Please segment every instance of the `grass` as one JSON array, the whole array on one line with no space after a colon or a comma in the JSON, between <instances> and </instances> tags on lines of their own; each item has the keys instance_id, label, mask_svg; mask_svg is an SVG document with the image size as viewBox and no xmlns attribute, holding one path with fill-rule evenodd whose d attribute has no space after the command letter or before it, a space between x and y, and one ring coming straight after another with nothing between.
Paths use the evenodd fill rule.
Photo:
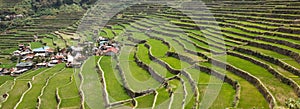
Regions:
<instances>
[{"instance_id":1,"label":"grass","mask_svg":"<svg viewBox=\"0 0 300 109\"><path fill-rule=\"evenodd\" d=\"M139 44L137 50L136 54L139 59L143 62L148 65L155 71L162 76L166 78L168 78L173 76L175 75L171 73L164 67L166 66L162 66L156 62L150 60L150 58L148 54L148 51L147 47L144 46L144 44Z\"/></svg>"},{"instance_id":2,"label":"grass","mask_svg":"<svg viewBox=\"0 0 300 109\"><path fill-rule=\"evenodd\" d=\"M166 57L165 58L165 54L166 54L168 50L168 46L164 45L162 42L162 41L157 40L153 39L149 39L147 43L151 46L151 51L152 55L158 58L160 58L165 61L170 62L169 64L173 67L177 68L179 68L175 65L171 63L175 63L170 61L175 60L174 58ZM185 56L192 57L195 59L199 58L199 57L185 52L184 48L176 42L170 38L162 36L161 37L166 39L170 44L170 45L174 51L174 52L185 55ZM182 62L183 67L190 66L186 64L188 63ZM179 70L181 68L180 66ZM158 36L160 35L155 35ZM178 62L177 60L176 62Z\"/></svg>"},{"instance_id":3,"label":"grass","mask_svg":"<svg viewBox=\"0 0 300 109\"><path fill-rule=\"evenodd\" d=\"M267 50L259 48L248 46L244 46L243 48L249 49L254 51L262 53L266 55L271 56L278 59L283 60L281 61L285 62L290 65L296 68L300 69L299 63L295 61L295 60L288 56L280 54L276 52L269 50Z\"/></svg>"},{"instance_id":4,"label":"grass","mask_svg":"<svg viewBox=\"0 0 300 109\"><path fill-rule=\"evenodd\" d=\"M119 57L121 58L122 57L119 62L120 62L120 66L122 70L124 73L126 80L127 81L130 88L135 91L148 90L146 89L155 88L157 87L161 84L153 78L151 78L151 75L145 70L137 65L134 61L133 54L134 54L133 47L125 46L127 47L123 47L123 48L120 52L120 53Z\"/></svg>"},{"instance_id":5,"label":"grass","mask_svg":"<svg viewBox=\"0 0 300 109\"><path fill-rule=\"evenodd\" d=\"M139 65L135 62L129 62L129 68L133 77L134 77L139 81L145 81L150 79L151 78L151 74L150 76L149 73L144 69L138 66Z\"/></svg>"},{"instance_id":6,"label":"grass","mask_svg":"<svg viewBox=\"0 0 300 109\"><path fill-rule=\"evenodd\" d=\"M235 92L235 91L232 86L227 83L224 83L215 77L203 72L199 71L198 69L190 68L185 70L191 75L191 77L198 83L199 97L199 101L204 104L208 105L208 102L213 102L212 106L209 108L224 108L231 107L232 105L233 100ZM215 100L212 98L216 97L216 99ZM212 93L214 94L210 94L210 92ZM210 101L213 100L215 101ZM200 103L199 105L201 106ZM217 94L219 95L216 95Z\"/></svg>"},{"instance_id":7,"label":"grass","mask_svg":"<svg viewBox=\"0 0 300 109\"><path fill-rule=\"evenodd\" d=\"M28 79L26 80L30 79L31 80L33 76L34 76L46 70L50 70L46 68L42 68L35 70L26 72L16 78L19 79Z\"/></svg>"},{"instance_id":8,"label":"grass","mask_svg":"<svg viewBox=\"0 0 300 109\"><path fill-rule=\"evenodd\" d=\"M141 32L133 32L132 35L133 38L141 40L146 40L150 38L143 33Z\"/></svg>"},{"instance_id":9,"label":"grass","mask_svg":"<svg viewBox=\"0 0 300 109\"><path fill-rule=\"evenodd\" d=\"M5 68L9 69L14 67L14 66L17 64L12 62L8 62L3 64L2 65L1 63L0 68ZM2 59L1 61L3 62ZM6 62L6 59L5 60ZM7 59L7 61L8 61L8 60Z\"/></svg>"},{"instance_id":10,"label":"grass","mask_svg":"<svg viewBox=\"0 0 300 109\"><path fill-rule=\"evenodd\" d=\"M170 44L171 48L168 50L172 52L178 53L185 56L196 59L196 60L201 60L201 58L199 59L199 57L193 54L188 53L186 52L184 47L174 40L175 39L179 39L179 37L167 37L164 35L153 33L152 35L156 37L163 38L166 42ZM181 41L179 42L184 42L188 43L187 42L180 39ZM158 31L161 31L160 28L157 28ZM194 49L192 48L187 48L190 49ZM193 51L196 50L195 48Z\"/></svg>"},{"instance_id":11,"label":"grass","mask_svg":"<svg viewBox=\"0 0 300 109\"><path fill-rule=\"evenodd\" d=\"M253 75L260 79L266 86L271 92L277 100L279 104L280 105L284 105L286 99L296 97L296 96L292 88L289 86L281 82L265 69L250 62L236 57L231 56L227 56L227 62L232 65L236 66L236 67L248 72Z\"/></svg>"},{"instance_id":12,"label":"grass","mask_svg":"<svg viewBox=\"0 0 300 109\"><path fill-rule=\"evenodd\" d=\"M183 40L179 38L176 38L177 40L178 41L185 46L186 49L193 51L201 52L202 53L206 52L204 49L197 47L194 45L192 44L194 43L189 43L192 42L193 42L191 38L186 39L189 40L191 42L186 41ZM198 58L200 58L199 56Z\"/></svg>"},{"instance_id":13,"label":"grass","mask_svg":"<svg viewBox=\"0 0 300 109\"><path fill-rule=\"evenodd\" d=\"M112 30L112 33L113 31L116 35L117 36L123 34L124 31L122 30Z\"/></svg>"},{"instance_id":14,"label":"grass","mask_svg":"<svg viewBox=\"0 0 300 109\"><path fill-rule=\"evenodd\" d=\"M137 107L135 108L151 108L152 107L155 95L155 94L152 93L141 97L139 97L136 99L137 103Z\"/></svg>"},{"instance_id":15,"label":"grass","mask_svg":"<svg viewBox=\"0 0 300 109\"><path fill-rule=\"evenodd\" d=\"M58 104L56 100L56 89L70 82L70 79L73 73L73 69L69 68L64 70L60 72L59 72L49 80L48 84L45 88L43 94L40 98L41 98L41 103L40 108L56 108L56 107Z\"/></svg>"},{"instance_id":16,"label":"grass","mask_svg":"<svg viewBox=\"0 0 300 109\"><path fill-rule=\"evenodd\" d=\"M184 97L184 89L183 84L181 84L179 80L173 80L169 81L171 87L173 92L174 92L173 95L173 101L171 105L171 108L174 109L181 109L182 107L182 105L181 105L183 101Z\"/></svg>"},{"instance_id":17,"label":"grass","mask_svg":"<svg viewBox=\"0 0 300 109\"><path fill-rule=\"evenodd\" d=\"M253 58L262 62L270 66L276 70L278 72L282 74L287 77L291 77L289 78L291 79L298 83L299 85L300 83L300 81L299 76L296 75L286 70L279 66L267 61L257 57L251 55L240 53L241 54L242 54L249 57ZM281 60L287 63L288 64L294 66L292 65L297 65L297 62L293 61L295 60L289 59L283 59L285 60ZM295 68L299 67L300 66L295 66ZM289 60L291 63L288 63ZM236 51L235 53L237 53Z\"/></svg>"},{"instance_id":18,"label":"grass","mask_svg":"<svg viewBox=\"0 0 300 109\"><path fill-rule=\"evenodd\" d=\"M110 99L111 97L110 101L113 102L123 100L130 99L129 95L128 95L124 89L124 88L120 80L121 79L120 75L115 71L117 70L112 68L114 68L111 61L111 57L107 56L104 56L99 63L103 71L103 72L106 82L107 89ZM114 87L111 87L112 86Z\"/></svg>"},{"instance_id":19,"label":"grass","mask_svg":"<svg viewBox=\"0 0 300 109\"><path fill-rule=\"evenodd\" d=\"M270 39L274 39L288 41L294 43L299 43L300 41L292 39L280 37L279 36L275 36L261 35L263 37L269 38ZM261 36L259 35L261 34L258 34L246 32L240 29L234 28L226 28L226 30L228 30L236 32L243 34L244 34L254 37Z\"/></svg>"},{"instance_id":20,"label":"grass","mask_svg":"<svg viewBox=\"0 0 300 109\"><path fill-rule=\"evenodd\" d=\"M267 27L266 25L264 26L261 24L253 23L242 21L236 21L228 20L226 21L230 23L235 22L233 23L237 24L237 26L242 28L256 32L270 32L270 31L269 30L256 28L244 27L238 26L239 24L250 25L258 27L262 27L266 28L275 29L275 28L269 25ZM290 36L297 37L297 35L292 33L286 32L271 32L271 33L275 34L275 38L274 36L264 36L270 38L281 39L282 41L282 39L293 42L299 42L296 40L294 40L286 38L278 37L278 35L285 35Z\"/></svg>"},{"instance_id":21,"label":"grass","mask_svg":"<svg viewBox=\"0 0 300 109\"><path fill-rule=\"evenodd\" d=\"M277 26L273 26L261 24L254 23L245 21L241 21L231 20L225 20L229 22L236 23L246 25L258 27L262 27L268 29L274 29L279 28Z\"/></svg>"},{"instance_id":22,"label":"grass","mask_svg":"<svg viewBox=\"0 0 300 109\"><path fill-rule=\"evenodd\" d=\"M24 96L22 101L19 105L18 108L22 108L20 109L27 108L35 108L37 104L36 100L37 102L38 97L41 93L42 89L45 85L50 76L51 76L63 69L65 65L64 64L61 64L57 65L51 69L39 74L35 76L33 81L31 81L32 87Z\"/></svg>"},{"instance_id":23,"label":"grass","mask_svg":"<svg viewBox=\"0 0 300 109\"><path fill-rule=\"evenodd\" d=\"M20 99L23 93L25 96L18 108L36 108L37 103L37 99L46 83L49 79L49 83L45 88L42 98L42 103L41 108L56 108L57 102L55 99L57 88L61 101L60 108L80 108L81 102L78 89L80 85L84 95L84 103L85 108L103 108L101 75L98 75L96 63L100 57L90 57L83 66L81 72L77 68L75 73L69 69L59 72L63 67L50 69L45 68L27 72L16 79L16 83L11 91L9 87L13 85L13 77L5 76L0 76L0 94L7 92L10 94L8 100L3 104L3 108L13 108ZM222 51L215 47L211 47L205 42L220 46L222 45L214 42L220 40L218 32L213 30L215 26L208 25L212 22L205 19L206 18L213 18L208 16L191 16L191 18L204 18L201 22L201 26L206 27L213 29L204 28L202 31L194 30L190 31L197 35L187 34L197 39L189 38L190 42L180 39L189 37L178 32L171 32L166 29L177 30L191 26L200 26L192 22L187 23L182 20L193 21L168 9L163 14L159 13L149 16L130 25L126 24L122 24L125 28L118 24L112 26L113 29L105 28L101 30L100 35L111 39L115 37L114 33L117 35L122 35L124 29L129 30L125 32L133 33L130 37L141 40L147 40L147 43L152 47L150 50L153 55L171 66L172 68L180 70L190 67L191 65L176 58L166 56L167 51L176 52L195 60L204 60L197 56L186 52L185 49L200 52L209 56L208 52L201 48L205 48L217 51ZM300 51L291 47L268 41L256 40L252 38L261 37L291 42L297 45L300 41L281 37L279 35L298 37L297 34L287 32L273 31L267 30L278 28L275 26L270 26L272 22L279 24L288 29L290 25L286 21L294 22L293 17L297 17L298 15L274 13L271 14L262 9L269 9L283 5L287 5L291 3L284 3L269 1L266 5L256 10L256 6L246 7L256 12L238 12L230 13L235 9L223 10L232 14L224 14L221 6L217 6L210 7L217 16L216 18L219 24L229 24L230 28L225 27L224 30L247 35L254 37L250 38L227 32L220 33L234 38L227 38L223 37L227 48L231 46L239 46L239 44L231 43L236 41L235 38L276 46L284 49L293 51L297 53ZM171 103L172 109L180 108L183 101L183 84L188 92L185 108L192 108L194 103L192 90L188 80L182 75L178 76L186 82L182 84L177 80L168 81L172 90L175 91L173 101L171 101L168 91L163 87L149 75L148 71L138 66L133 57L134 52L140 60L149 66L159 74L166 78L174 76L167 69L156 62L150 60L148 55L149 51L143 44L139 44L136 51L132 48L124 46L119 57L120 65L124 73L126 80L132 88L136 91L152 88L156 88L158 93L155 108L160 108L164 109L168 108ZM213 82L222 82L213 76L195 69L190 68L186 71L191 75L191 77L197 84L200 95L200 101L204 104L198 105L203 106L208 103L207 99L214 98L211 93L218 94L215 100L210 108L226 108L231 107L235 92L232 86L226 83L218 84ZM285 99L297 97L295 93L291 87L283 83L262 67L240 58L232 56L227 56L228 63L250 73L261 80L271 92L279 102L279 106L283 106ZM115 67L116 63L111 57L104 56L100 62L103 72L109 95L109 101L114 102L130 99L120 82L121 78ZM243 78L238 76L231 72L226 71L226 69L216 68L221 73L226 73L227 76L236 80L241 84L241 98L237 108L268 108L268 104L256 87ZM12 36L32 35L36 31L44 31L36 27L43 25L60 27L69 24L64 19L53 24L54 20L50 18L50 20L36 18L32 20L35 25L32 29L20 31L14 30L18 35ZM281 60L296 68L300 69L299 63L290 57L277 53L276 50L269 50L248 46L244 46L244 48L250 49ZM161 41L156 39L151 39L141 31L135 28L148 29L142 25L153 26L152 30L158 31L175 35L181 35L178 37L171 37L156 33L150 34L155 37L161 38L172 46L169 47ZM137 108L151 108L154 98L154 94L150 94L143 97L135 98L138 102ZM57 48L52 44L55 43L62 48L66 46L63 40L54 35L49 38L43 38L42 41L52 48ZM277 66L250 55L245 55L259 60L273 67L281 73L300 83L298 77L288 72ZM120 36L124 39L116 40L122 43L135 44L126 39L127 37ZM31 42L32 48L38 48L43 45L38 42ZM13 63L8 64L0 59L3 63L0 67L13 67ZM262 22L268 21L270 24L262 24L256 23L250 20L262 20ZM33 83L32 89L28 90L28 93L24 94L24 92L28 89L27 82ZM10 53L17 48L1 50L2 53ZM265 32L274 33L274 36L258 34L260 32ZM246 25L267 28L262 29L251 27L245 27L241 25ZM200 63L210 68L211 63ZM185 26L177 28L174 24L180 24ZM215 90L209 88L209 86L220 88ZM82 74L83 80L79 79L78 74ZM207 12L197 12L197 14L207 14ZM245 18L238 22L235 18ZM133 106L129 103L122 106ZM91 36L91 34L86 33L85 36ZM252 32L247 32L241 29L245 29ZM134 19L127 15L128 19ZM179 19L171 17L181 17ZM299 27L293 27L293 29L297 29ZM289 17L287 18L278 18L280 17ZM88 37L90 41L93 38ZM195 47L193 44L201 47ZM240 5L238 1L236 5ZM35 76L33 81L32 76ZM241 6L235 8L241 8ZM277 22L282 21L282 23Z\"/></svg>"},{"instance_id":24,"label":"grass","mask_svg":"<svg viewBox=\"0 0 300 109\"><path fill-rule=\"evenodd\" d=\"M100 82L100 78L98 74L95 69L96 69L96 61L98 61L96 57L91 57L87 60L86 61L84 65L83 63L82 70L80 73L82 76L81 87L80 87L83 92L85 103L86 103L88 107L93 108L104 108L104 105L103 100L104 100L102 96L102 88L103 88Z\"/></svg>"},{"instance_id":25,"label":"grass","mask_svg":"<svg viewBox=\"0 0 300 109\"><path fill-rule=\"evenodd\" d=\"M249 82L243 78L234 74L234 73L226 71L223 69L216 66L214 66L214 70L215 70L222 73L226 74L228 77L233 79L239 82L241 88L240 97L238 108L255 108L253 107L260 108L268 108L268 104L266 100L264 98L262 94L258 91L256 87ZM212 68L212 64L210 63L205 62L200 64L210 68L211 66ZM256 97L253 97L254 96Z\"/></svg>"},{"instance_id":26,"label":"grass","mask_svg":"<svg viewBox=\"0 0 300 109\"><path fill-rule=\"evenodd\" d=\"M11 90L11 86L13 86L14 82L13 80L7 80L4 84L0 85L0 95L2 95L3 95ZM2 96L0 98L0 103L1 105L3 101L4 103L5 98Z\"/></svg>"},{"instance_id":27,"label":"grass","mask_svg":"<svg viewBox=\"0 0 300 109\"><path fill-rule=\"evenodd\" d=\"M27 82L29 81L18 80L17 81L16 80L12 90L8 92L9 96L5 102L3 103L1 108L6 109L10 109L15 108L13 107L17 104L23 93L24 92L30 87L27 86Z\"/></svg>"},{"instance_id":28,"label":"grass","mask_svg":"<svg viewBox=\"0 0 300 109\"><path fill-rule=\"evenodd\" d=\"M9 80L13 80L15 78L11 76L0 76L0 86L5 83L5 82Z\"/></svg>"},{"instance_id":29,"label":"grass","mask_svg":"<svg viewBox=\"0 0 300 109\"><path fill-rule=\"evenodd\" d=\"M183 69L191 66L191 65L185 62L173 57L163 57L165 58L160 58L160 59L169 64L172 68L177 69Z\"/></svg>"},{"instance_id":30,"label":"grass","mask_svg":"<svg viewBox=\"0 0 300 109\"><path fill-rule=\"evenodd\" d=\"M152 54L154 55L152 56L159 57L164 57L168 50L169 50L168 46L166 46L166 45L162 43L163 42L155 39L148 39L147 42L151 47L151 49L150 49ZM158 48L160 49L157 49Z\"/></svg>"},{"instance_id":31,"label":"grass","mask_svg":"<svg viewBox=\"0 0 300 109\"><path fill-rule=\"evenodd\" d=\"M167 109L170 103L170 96L168 95L170 95L167 90L168 89L163 88L159 88L158 90L157 88L158 96L157 94L157 99L155 104L155 108L157 109L161 108L162 109Z\"/></svg>"},{"instance_id":32,"label":"grass","mask_svg":"<svg viewBox=\"0 0 300 109\"><path fill-rule=\"evenodd\" d=\"M60 107L63 108L80 108L80 99L81 101L80 97L73 97L75 98L70 98L62 99Z\"/></svg>"},{"instance_id":33,"label":"grass","mask_svg":"<svg viewBox=\"0 0 300 109\"><path fill-rule=\"evenodd\" d=\"M223 108L232 107L232 105L234 98L235 92L232 86L226 83L225 82L222 86L222 88L221 88L219 93L216 99L213 103L211 107L209 108ZM244 106L243 108L245 108Z\"/></svg>"},{"instance_id":34,"label":"grass","mask_svg":"<svg viewBox=\"0 0 300 109\"><path fill-rule=\"evenodd\" d=\"M268 42L263 41L259 40L253 40L253 38L248 38L240 36L235 34L228 33L222 32L226 35L230 35L229 36L241 39L250 41L254 41L258 43L270 45L276 46L280 48L292 51L297 53L300 52L300 50L293 48L291 48L291 47L279 44ZM241 33L243 34L247 34L249 32L243 32L245 33ZM222 29L226 29L230 31L231 31L229 27L229 29L225 28ZM233 31L233 32L237 33L234 31Z\"/></svg>"},{"instance_id":35,"label":"grass","mask_svg":"<svg viewBox=\"0 0 300 109\"><path fill-rule=\"evenodd\" d=\"M75 78L74 76L76 75L73 75L70 83L66 84L65 86L61 87L58 89L58 93L61 99L61 103L59 107L62 108L68 108L72 107L79 108L80 106L81 99L79 95L78 87L76 85Z\"/></svg>"},{"instance_id":36,"label":"grass","mask_svg":"<svg viewBox=\"0 0 300 109\"><path fill-rule=\"evenodd\" d=\"M11 54L12 53L18 49L18 48L14 46L15 47L10 47L6 49L2 50L1 49L1 53Z\"/></svg>"},{"instance_id":37,"label":"grass","mask_svg":"<svg viewBox=\"0 0 300 109\"><path fill-rule=\"evenodd\" d=\"M112 28L115 29L121 30L125 29L121 26L116 24L117 25L113 25Z\"/></svg>"},{"instance_id":38,"label":"grass","mask_svg":"<svg viewBox=\"0 0 300 109\"><path fill-rule=\"evenodd\" d=\"M31 42L30 45L31 49L34 49L39 48L45 46L41 44L43 43L38 42Z\"/></svg>"},{"instance_id":39,"label":"grass","mask_svg":"<svg viewBox=\"0 0 300 109\"><path fill-rule=\"evenodd\" d=\"M196 103L195 98L196 100L195 92L192 87L191 83L189 81L188 77L187 77L183 75L180 76L180 77L183 81L184 79L184 84L187 95L186 93L186 97L184 102L185 102L184 108L193 108L193 107ZM191 78L194 82L196 81Z\"/></svg>"},{"instance_id":40,"label":"grass","mask_svg":"<svg viewBox=\"0 0 300 109\"><path fill-rule=\"evenodd\" d=\"M46 45L52 48L56 47L53 45L52 39L48 38L44 38L42 39L41 39L43 43L46 43Z\"/></svg>"},{"instance_id":41,"label":"grass","mask_svg":"<svg viewBox=\"0 0 300 109\"><path fill-rule=\"evenodd\" d=\"M136 54L139 59L140 60L145 63L148 64L150 64L152 61L151 62L150 58L148 54L149 52L147 46L146 48L144 44L139 44L137 48L137 50Z\"/></svg>"},{"instance_id":42,"label":"grass","mask_svg":"<svg viewBox=\"0 0 300 109\"><path fill-rule=\"evenodd\" d=\"M114 35L112 30L108 28L104 28L101 30L104 30L100 32L99 35L103 37L105 37L111 39L115 36L116 35Z\"/></svg>"}]
</instances>

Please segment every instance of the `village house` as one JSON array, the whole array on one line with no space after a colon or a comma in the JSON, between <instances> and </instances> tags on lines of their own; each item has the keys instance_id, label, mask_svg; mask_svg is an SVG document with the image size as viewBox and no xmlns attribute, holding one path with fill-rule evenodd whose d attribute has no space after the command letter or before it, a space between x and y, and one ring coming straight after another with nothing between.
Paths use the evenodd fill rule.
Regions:
<instances>
[{"instance_id":1,"label":"village house","mask_svg":"<svg viewBox=\"0 0 300 109\"><path fill-rule=\"evenodd\" d=\"M44 47L33 49L32 52L35 53L35 56L40 56L44 57L49 56L54 53L54 50L47 46L44 46Z\"/></svg>"},{"instance_id":2,"label":"village house","mask_svg":"<svg viewBox=\"0 0 300 109\"><path fill-rule=\"evenodd\" d=\"M14 76L19 75L29 70L30 69L25 69L27 68L24 69L16 70L12 72L13 77Z\"/></svg>"},{"instance_id":3,"label":"village house","mask_svg":"<svg viewBox=\"0 0 300 109\"><path fill-rule=\"evenodd\" d=\"M34 57L34 54L32 53L28 54L27 55L23 57L22 61L28 62L26 61L32 61Z\"/></svg>"},{"instance_id":4,"label":"village house","mask_svg":"<svg viewBox=\"0 0 300 109\"><path fill-rule=\"evenodd\" d=\"M47 67L52 67L58 64L58 61L56 60L51 60L51 61L47 63Z\"/></svg>"},{"instance_id":5,"label":"village house","mask_svg":"<svg viewBox=\"0 0 300 109\"><path fill-rule=\"evenodd\" d=\"M49 64L44 62L42 63L38 63L36 64L36 68L38 68L49 67L47 65Z\"/></svg>"},{"instance_id":6,"label":"village house","mask_svg":"<svg viewBox=\"0 0 300 109\"><path fill-rule=\"evenodd\" d=\"M11 73L9 69L2 69L4 70L0 73L3 75L10 75L10 73Z\"/></svg>"},{"instance_id":7,"label":"village house","mask_svg":"<svg viewBox=\"0 0 300 109\"><path fill-rule=\"evenodd\" d=\"M0 68L0 75L3 73L4 69L5 68Z\"/></svg>"},{"instance_id":8,"label":"village house","mask_svg":"<svg viewBox=\"0 0 300 109\"><path fill-rule=\"evenodd\" d=\"M26 17L22 14L14 14L12 15L7 15L5 16L5 20L12 20L17 18L21 18Z\"/></svg>"},{"instance_id":9,"label":"village house","mask_svg":"<svg viewBox=\"0 0 300 109\"><path fill-rule=\"evenodd\" d=\"M1 70L1 74L16 76L21 74L31 69L35 68L52 67L60 63L66 62L66 67L81 67L83 61L87 59L86 55L91 54L90 51L89 47L92 47L93 43L91 42L85 42L80 44L82 45L80 46L72 46L66 49L66 48L63 49L58 51L58 53L54 53L54 49L53 49L48 46L44 46L39 48L31 49L31 47L24 44L19 44L19 49L13 52L12 56L16 56L19 57L19 63L17 63L16 68L6 69L8 70L2 69ZM106 55L112 55L118 52L117 44L107 39L103 38L99 40L101 46L97 47L96 48Z\"/></svg>"},{"instance_id":10,"label":"village house","mask_svg":"<svg viewBox=\"0 0 300 109\"><path fill-rule=\"evenodd\" d=\"M25 46L24 44L20 44L18 50L14 51L12 55L15 56L24 56L28 54L32 53L32 51L30 47L31 46Z\"/></svg>"},{"instance_id":11,"label":"village house","mask_svg":"<svg viewBox=\"0 0 300 109\"><path fill-rule=\"evenodd\" d=\"M72 67L77 68L81 67L82 63L78 62L75 60L74 61L74 57L72 55L68 55L67 58L66 68L67 67L71 68Z\"/></svg>"},{"instance_id":12,"label":"village house","mask_svg":"<svg viewBox=\"0 0 300 109\"><path fill-rule=\"evenodd\" d=\"M25 44L20 44L18 50L14 51L12 54L12 56L14 56L18 57L19 63L16 64L15 68L5 69L2 68L0 72L0 75L7 75L16 76L21 74L29 70L34 68L37 69L37 68L50 67L54 66L60 63L67 62L67 57L66 59L68 49L63 49L58 52L58 53L54 55L54 49L51 48L47 46L42 47L33 49L32 50L30 46L26 46ZM72 49L73 50L77 52L81 52L83 49L79 47ZM81 56L77 56L78 59L82 58ZM78 63L74 63L74 62L71 64L78 65Z\"/></svg>"},{"instance_id":13,"label":"village house","mask_svg":"<svg viewBox=\"0 0 300 109\"><path fill-rule=\"evenodd\" d=\"M18 70L21 69L32 69L34 66L32 62L20 62L22 63L18 63L16 66L16 67Z\"/></svg>"},{"instance_id":14,"label":"village house","mask_svg":"<svg viewBox=\"0 0 300 109\"><path fill-rule=\"evenodd\" d=\"M94 49L95 55L106 55L111 56L116 54L117 52L118 54L119 48L118 46L120 46L115 42L111 40L106 39L108 38L99 37L98 41L97 39L98 44L98 48L96 48Z\"/></svg>"}]
</instances>

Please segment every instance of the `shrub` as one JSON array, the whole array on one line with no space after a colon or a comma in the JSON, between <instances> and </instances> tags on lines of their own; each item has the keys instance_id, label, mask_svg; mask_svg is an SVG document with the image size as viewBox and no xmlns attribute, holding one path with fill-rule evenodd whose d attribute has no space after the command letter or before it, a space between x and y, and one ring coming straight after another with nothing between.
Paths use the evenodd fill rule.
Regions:
<instances>
[{"instance_id":1,"label":"shrub","mask_svg":"<svg viewBox=\"0 0 300 109\"><path fill-rule=\"evenodd\" d=\"M300 99L296 100L292 98L288 98L290 99L286 100L286 104L285 102L287 108L292 109L299 109L300 107Z\"/></svg>"}]
</instances>

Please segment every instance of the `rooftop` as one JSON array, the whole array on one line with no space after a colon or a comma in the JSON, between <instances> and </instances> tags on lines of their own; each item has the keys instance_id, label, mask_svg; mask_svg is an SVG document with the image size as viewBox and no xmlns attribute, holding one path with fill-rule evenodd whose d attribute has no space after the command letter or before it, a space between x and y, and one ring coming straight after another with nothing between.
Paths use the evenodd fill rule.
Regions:
<instances>
[{"instance_id":1,"label":"rooftop","mask_svg":"<svg viewBox=\"0 0 300 109\"><path fill-rule=\"evenodd\" d=\"M33 66L33 63L29 62L23 62L19 63L15 66L20 67L29 67Z\"/></svg>"}]
</instances>

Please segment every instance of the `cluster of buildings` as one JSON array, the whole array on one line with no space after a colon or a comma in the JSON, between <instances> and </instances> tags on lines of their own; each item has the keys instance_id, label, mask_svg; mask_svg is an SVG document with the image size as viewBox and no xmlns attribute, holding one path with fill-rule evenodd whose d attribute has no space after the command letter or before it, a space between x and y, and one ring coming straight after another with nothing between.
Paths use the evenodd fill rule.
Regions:
<instances>
[{"instance_id":1,"label":"cluster of buildings","mask_svg":"<svg viewBox=\"0 0 300 109\"><path fill-rule=\"evenodd\" d=\"M23 18L26 17L22 14L14 14L10 15L6 15L4 20L11 20L19 18Z\"/></svg>"},{"instance_id":2,"label":"cluster of buildings","mask_svg":"<svg viewBox=\"0 0 300 109\"><path fill-rule=\"evenodd\" d=\"M72 46L68 49L70 49L70 52L68 52L66 64L66 67L77 67L77 68L81 66L83 62L83 61L87 59L86 55L83 53L87 51L84 50L84 47L78 46Z\"/></svg>"},{"instance_id":3,"label":"cluster of buildings","mask_svg":"<svg viewBox=\"0 0 300 109\"><path fill-rule=\"evenodd\" d=\"M107 39L108 38L99 37L98 41L97 39L98 46L95 48L94 49L95 55L99 56L100 55L106 55L111 56L117 53L118 53L119 49L119 47L118 43L115 42L115 41Z\"/></svg>"},{"instance_id":4,"label":"cluster of buildings","mask_svg":"<svg viewBox=\"0 0 300 109\"><path fill-rule=\"evenodd\" d=\"M20 44L18 50L17 50L12 53L12 57L15 57L17 64L12 68L8 69L4 68L0 68L0 74L3 75L7 75L16 76L21 74L29 70L34 69L45 67L52 67L60 63L66 62L68 61L67 54L67 50L65 49L59 50L59 52L55 52L55 50L47 46L44 46L40 48L33 49L32 50L30 46L23 45L25 44Z\"/></svg>"},{"instance_id":5,"label":"cluster of buildings","mask_svg":"<svg viewBox=\"0 0 300 109\"><path fill-rule=\"evenodd\" d=\"M32 69L36 69L46 67L52 67L60 63L65 63L67 68L68 67L80 67L82 64L87 58L87 56L95 55L99 56L100 55L106 55L111 56L116 54L119 50L119 45L115 42L111 40L101 37L97 40L97 47L96 45L95 47L93 42L86 42L82 43L77 46L73 46L66 48L58 50L59 49L55 50L47 46L44 46L39 48L31 49L31 47L23 44L20 44L18 50L17 50L12 53L12 57L16 57L17 63L15 67L8 69L4 68L0 68L0 75L6 75L17 76L27 71Z\"/></svg>"}]
</instances>

